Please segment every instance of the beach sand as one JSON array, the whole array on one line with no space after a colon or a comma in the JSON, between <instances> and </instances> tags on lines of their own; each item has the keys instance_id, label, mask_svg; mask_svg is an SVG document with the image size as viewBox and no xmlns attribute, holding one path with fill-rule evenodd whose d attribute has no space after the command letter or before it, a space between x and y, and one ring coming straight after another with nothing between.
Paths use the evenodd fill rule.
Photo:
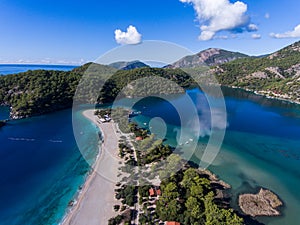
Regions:
<instances>
[{"instance_id":1,"label":"beach sand","mask_svg":"<svg viewBox=\"0 0 300 225\"><path fill-rule=\"evenodd\" d=\"M86 224L91 225L107 225L109 219L117 215L117 214L113 209L114 204L120 204L115 198L115 185L118 180L117 174L120 160L117 155L118 153L118 147L119 133L116 132L115 125L113 122L100 124L96 121L97 117L94 114L94 110L88 110L83 112L83 115L92 121L98 126L102 133L104 142L101 148L101 152L95 163L94 169L90 176L87 179L84 185L75 205L71 209L62 223L64 225L82 225Z\"/></svg>"}]
</instances>

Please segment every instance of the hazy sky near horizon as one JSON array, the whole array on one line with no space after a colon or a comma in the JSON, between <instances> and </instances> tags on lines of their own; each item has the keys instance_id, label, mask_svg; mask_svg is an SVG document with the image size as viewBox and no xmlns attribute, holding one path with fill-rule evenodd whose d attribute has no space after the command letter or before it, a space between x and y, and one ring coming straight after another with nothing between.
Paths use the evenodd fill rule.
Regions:
<instances>
[{"instance_id":1,"label":"hazy sky near horizon","mask_svg":"<svg viewBox=\"0 0 300 225\"><path fill-rule=\"evenodd\" d=\"M114 1L90 0L81 1L59 0L0 0L1 11L0 16L0 27L1 31L0 40L0 63L53 63L78 64L94 60L111 49L124 44L136 44L144 40L159 40L173 42L189 49L195 53L210 47L222 48L233 51L238 51L252 55L266 54L275 51L300 39L300 0L275 1L271 0L242 0L238 1L218 0L140 0Z\"/></svg>"}]
</instances>

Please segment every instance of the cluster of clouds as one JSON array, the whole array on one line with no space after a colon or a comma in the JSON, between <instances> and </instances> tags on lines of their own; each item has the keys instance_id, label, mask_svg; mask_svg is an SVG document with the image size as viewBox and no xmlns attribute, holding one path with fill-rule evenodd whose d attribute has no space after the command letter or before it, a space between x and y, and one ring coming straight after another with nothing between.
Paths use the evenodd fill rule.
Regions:
<instances>
[{"instance_id":1,"label":"cluster of clouds","mask_svg":"<svg viewBox=\"0 0 300 225\"><path fill-rule=\"evenodd\" d=\"M122 45L131 44L140 44L142 41L142 36L137 30L135 26L130 25L127 29L128 30L124 32L119 29L115 30L115 39L117 43Z\"/></svg>"},{"instance_id":2,"label":"cluster of clouds","mask_svg":"<svg viewBox=\"0 0 300 225\"><path fill-rule=\"evenodd\" d=\"M228 31L233 33L232 38L236 37L236 33L251 32L257 32L259 28L255 23L251 23L251 18L247 15L248 5L241 1L237 1L233 3L228 0L178 0L183 3L187 3L193 5L194 9L196 13L197 19L200 24L200 32L199 39L205 41L213 39L227 39L230 37L225 35L221 36L217 36L218 33L222 31ZM270 36L274 38L300 38L300 23L292 31L288 31L283 33L271 33ZM263 36L257 33L255 33L250 36L254 39L259 39ZM269 20L270 14L266 13L264 17Z\"/></svg>"},{"instance_id":3,"label":"cluster of clouds","mask_svg":"<svg viewBox=\"0 0 300 225\"><path fill-rule=\"evenodd\" d=\"M229 31L233 33L241 33L246 31L250 32L254 32L258 30L258 26L256 24L250 23L250 18L247 14L248 5L240 1L232 3L228 0L179 0L183 3L187 3L192 4L197 15L197 19L201 25L200 28L201 33L200 34L199 39L204 41L209 40L216 38L216 34L221 31Z\"/></svg>"},{"instance_id":4,"label":"cluster of clouds","mask_svg":"<svg viewBox=\"0 0 300 225\"><path fill-rule=\"evenodd\" d=\"M271 33L270 36L276 38L299 38L300 36L300 24L296 26L292 31L288 31L283 33Z\"/></svg>"},{"instance_id":5,"label":"cluster of clouds","mask_svg":"<svg viewBox=\"0 0 300 225\"><path fill-rule=\"evenodd\" d=\"M195 11L197 20L200 25L200 31L199 40L206 41L213 39L225 39L237 37L237 33L252 32L251 37L254 39L261 39L261 34L257 33L259 29L258 25L251 22L251 17L247 14L248 6L243 1L230 2L230 0L179 0L180 2L190 4L192 5ZM125 32L119 29L115 29L115 39L117 43L122 45L131 44L140 44L142 41L142 36L134 25L130 25ZM293 30L282 33L271 33L270 36L274 38L300 38L300 23ZM218 34L223 31L227 31L232 34L230 36ZM264 16L266 20L270 18L270 14L266 13Z\"/></svg>"}]
</instances>

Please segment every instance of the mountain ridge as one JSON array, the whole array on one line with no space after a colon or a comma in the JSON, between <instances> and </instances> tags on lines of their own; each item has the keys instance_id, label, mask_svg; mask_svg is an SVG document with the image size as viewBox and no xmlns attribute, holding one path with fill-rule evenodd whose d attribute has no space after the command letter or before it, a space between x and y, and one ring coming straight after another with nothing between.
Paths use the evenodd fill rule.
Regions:
<instances>
[{"instance_id":1,"label":"mountain ridge","mask_svg":"<svg viewBox=\"0 0 300 225\"><path fill-rule=\"evenodd\" d=\"M244 58L251 57L247 55L239 52L234 52L218 48L209 48L207 49L199 52L199 53L192 55L186 56L176 62L173 63L165 67L168 68L193 68L203 66L213 66L222 64L228 62L232 61L239 58Z\"/></svg>"},{"instance_id":2,"label":"mountain ridge","mask_svg":"<svg viewBox=\"0 0 300 225\"><path fill-rule=\"evenodd\" d=\"M213 67L211 71L217 78L220 84L233 87L238 87L256 92L258 94L266 95L267 97L278 98L295 102L300 103L300 40L271 54L260 58L254 58L252 57L239 59Z\"/></svg>"},{"instance_id":3,"label":"mountain ridge","mask_svg":"<svg viewBox=\"0 0 300 225\"><path fill-rule=\"evenodd\" d=\"M108 66L112 67L116 69L123 70L129 70L139 68L146 68L150 67L150 66L138 60L134 60L136 61L125 62L127 61L121 61L112 63L108 65Z\"/></svg>"}]
</instances>

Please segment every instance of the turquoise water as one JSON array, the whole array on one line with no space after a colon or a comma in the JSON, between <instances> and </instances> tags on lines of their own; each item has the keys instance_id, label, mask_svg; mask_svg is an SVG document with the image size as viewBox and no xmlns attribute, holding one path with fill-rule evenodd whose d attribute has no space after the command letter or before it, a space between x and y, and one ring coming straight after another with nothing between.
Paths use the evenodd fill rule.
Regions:
<instances>
[{"instance_id":1,"label":"turquoise water","mask_svg":"<svg viewBox=\"0 0 300 225\"><path fill-rule=\"evenodd\" d=\"M0 120L4 120L9 119L9 113L10 111L9 107L1 106L0 107Z\"/></svg>"},{"instance_id":2,"label":"turquoise water","mask_svg":"<svg viewBox=\"0 0 300 225\"><path fill-rule=\"evenodd\" d=\"M23 72L25 72L29 70L41 70L39 69L48 70L53 70L68 71L73 69L77 67L78 66L66 65L30 65L22 64L0 64L0 76L2 75L13 74Z\"/></svg>"},{"instance_id":3,"label":"turquoise water","mask_svg":"<svg viewBox=\"0 0 300 225\"><path fill-rule=\"evenodd\" d=\"M248 192L254 193L258 191L260 187L268 188L278 194L284 203L283 214L281 217L266 218L260 217L257 221L272 225L299 225L300 201L300 195L298 191L300 184L300 111L298 106L285 102L269 100L265 98L245 92L237 90L227 90L224 92L226 95L226 104L228 116L227 121L226 135L220 151L217 157L209 168L222 179L232 185L232 206L238 209L237 204L238 194ZM140 101L135 104L135 109L141 111L143 115L133 118L142 127L148 128L151 118L159 116L167 123L168 131L166 135L166 142L177 147L176 131L181 129L179 117L172 107L170 103L160 100L148 98L148 99ZM184 109L187 96L191 97L196 105L207 105L203 99L203 93L198 90L187 91L187 95L179 96L172 101L180 102ZM199 163L207 142L208 135L199 139L198 146L191 160L197 163ZM202 124L207 124L211 118L201 119L200 120ZM200 119L202 117L203 108L198 111ZM183 146L184 151L189 151L189 148ZM241 98L242 95L247 98Z\"/></svg>"},{"instance_id":4,"label":"turquoise water","mask_svg":"<svg viewBox=\"0 0 300 225\"><path fill-rule=\"evenodd\" d=\"M0 180L0 224L7 225L22 224L58 224L66 212L67 206L70 200L74 198L78 189L83 183L89 167L78 150L73 134L71 116L72 118L71 110L67 110L43 116L27 119L15 121L11 121L4 127L0 128L0 169L1 173ZM82 129L82 136L81 140L88 144L85 152L90 155L87 157L92 162L94 159L98 149L97 135L98 129L86 119L78 112L75 116Z\"/></svg>"}]
</instances>

